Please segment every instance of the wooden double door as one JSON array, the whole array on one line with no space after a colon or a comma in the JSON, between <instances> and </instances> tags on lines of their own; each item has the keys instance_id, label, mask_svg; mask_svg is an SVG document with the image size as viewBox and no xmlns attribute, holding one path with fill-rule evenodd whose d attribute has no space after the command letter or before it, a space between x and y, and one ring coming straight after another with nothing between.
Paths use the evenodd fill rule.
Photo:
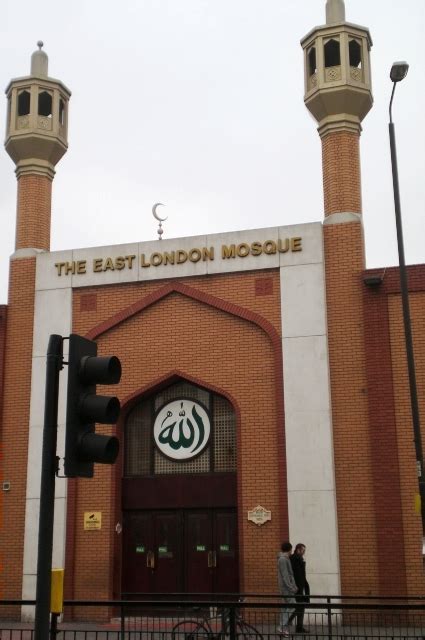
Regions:
<instances>
[{"instance_id":1,"label":"wooden double door","mask_svg":"<svg viewBox=\"0 0 425 640\"><path fill-rule=\"evenodd\" d=\"M236 509L210 509L150 510L126 510L123 515L123 544L122 589L123 597L130 597L138 593L236 593L239 589L238 565L237 526Z\"/></svg>"}]
</instances>

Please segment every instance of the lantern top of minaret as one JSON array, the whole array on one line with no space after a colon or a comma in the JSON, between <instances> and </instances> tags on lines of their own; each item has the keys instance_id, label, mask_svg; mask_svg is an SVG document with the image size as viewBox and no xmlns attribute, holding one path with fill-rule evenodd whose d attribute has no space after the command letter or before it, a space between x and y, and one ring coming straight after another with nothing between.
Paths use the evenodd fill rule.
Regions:
<instances>
[{"instance_id":1,"label":"lantern top of minaret","mask_svg":"<svg viewBox=\"0 0 425 640\"><path fill-rule=\"evenodd\" d=\"M327 0L326 5L326 24L329 25L333 24L337 24L345 22L345 7L344 0Z\"/></svg>"},{"instance_id":2,"label":"lantern top of minaret","mask_svg":"<svg viewBox=\"0 0 425 640\"><path fill-rule=\"evenodd\" d=\"M31 76L44 77L48 77L48 55L41 49L44 45L43 41L39 40L37 43L38 49L32 54L31 59Z\"/></svg>"},{"instance_id":3,"label":"lantern top of minaret","mask_svg":"<svg viewBox=\"0 0 425 640\"><path fill-rule=\"evenodd\" d=\"M12 79L6 89L8 104L5 147L7 152L15 163L18 178L25 174L43 175L53 180L56 164L67 150L68 110L68 103L71 93L61 80L50 77L48 73L48 56L43 49L44 43L39 39L36 50L31 54L31 65L29 75Z\"/></svg>"},{"instance_id":4,"label":"lantern top of minaret","mask_svg":"<svg viewBox=\"0 0 425 640\"><path fill-rule=\"evenodd\" d=\"M371 87L370 52L372 40L368 29L346 21L344 0L326 0L326 24L314 28L300 41L304 52L305 86L304 101L307 107L319 124L319 134L324 136L333 131L347 131L360 133L362 121L372 106L373 101Z\"/></svg>"}]
</instances>

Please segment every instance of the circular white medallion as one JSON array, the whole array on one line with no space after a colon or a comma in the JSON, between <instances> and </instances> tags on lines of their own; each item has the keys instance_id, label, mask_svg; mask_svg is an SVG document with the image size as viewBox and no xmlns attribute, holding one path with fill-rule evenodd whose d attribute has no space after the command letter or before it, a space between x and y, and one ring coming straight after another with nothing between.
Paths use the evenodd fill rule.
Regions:
<instances>
[{"instance_id":1,"label":"circular white medallion","mask_svg":"<svg viewBox=\"0 0 425 640\"><path fill-rule=\"evenodd\" d=\"M210 418L205 408L199 403L193 400L185 399L178 399L168 403L161 408L156 417L153 430L155 444L162 453L169 458L182 461L198 456L208 443L210 435Z\"/></svg>"}]
</instances>

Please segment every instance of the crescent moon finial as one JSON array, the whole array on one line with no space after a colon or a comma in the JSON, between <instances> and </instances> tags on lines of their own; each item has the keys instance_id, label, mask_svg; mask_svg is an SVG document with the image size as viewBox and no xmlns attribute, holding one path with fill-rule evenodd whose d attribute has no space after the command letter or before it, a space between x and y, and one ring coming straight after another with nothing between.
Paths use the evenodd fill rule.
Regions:
<instances>
[{"instance_id":1,"label":"crescent moon finial","mask_svg":"<svg viewBox=\"0 0 425 640\"><path fill-rule=\"evenodd\" d=\"M152 208L152 213L155 219L158 220L159 224L157 232L158 234L158 239L161 240L162 238L163 231L162 226L162 222L168 219L166 218L168 217L162 218L158 216L157 211L156 212L158 206L165 206L165 205L159 202L160 203L155 203Z\"/></svg>"},{"instance_id":2,"label":"crescent moon finial","mask_svg":"<svg viewBox=\"0 0 425 640\"><path fill-rule=\"evenodd\" d=\"M152 210L153 216L160 222L166 221L167 217L163 218L160 218L156 211L158 206L165 206L164 204L159 202L153 205Z\"/></svg>"}]
</instances>

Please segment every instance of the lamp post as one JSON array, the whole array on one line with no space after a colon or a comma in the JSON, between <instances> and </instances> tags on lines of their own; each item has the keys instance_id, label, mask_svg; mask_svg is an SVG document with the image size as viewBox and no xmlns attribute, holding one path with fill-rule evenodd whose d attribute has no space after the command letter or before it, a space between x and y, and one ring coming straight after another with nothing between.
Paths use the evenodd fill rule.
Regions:
<instances>
[{"instance_id":1,"label":"lamp post","mask_svg":"<svg viewBox=\"0 0 425 640\"><path fill-rule=\"evenodd\" d=\"M392 118L392 106L396 84L406 77L409 66L406 62L396 62L392 65L390 76L393 86L389 108L390 119L389 128L394 198L399 263L400 283L402 302L404 330L409 382L411 409L413 426L416 461L423 528L425 528L425 486L423 456L418 399L416 379L414 355L411 325L407 276L405 261L401 211L397 159L394 124Z\"/></svg>"}]
</instances>

